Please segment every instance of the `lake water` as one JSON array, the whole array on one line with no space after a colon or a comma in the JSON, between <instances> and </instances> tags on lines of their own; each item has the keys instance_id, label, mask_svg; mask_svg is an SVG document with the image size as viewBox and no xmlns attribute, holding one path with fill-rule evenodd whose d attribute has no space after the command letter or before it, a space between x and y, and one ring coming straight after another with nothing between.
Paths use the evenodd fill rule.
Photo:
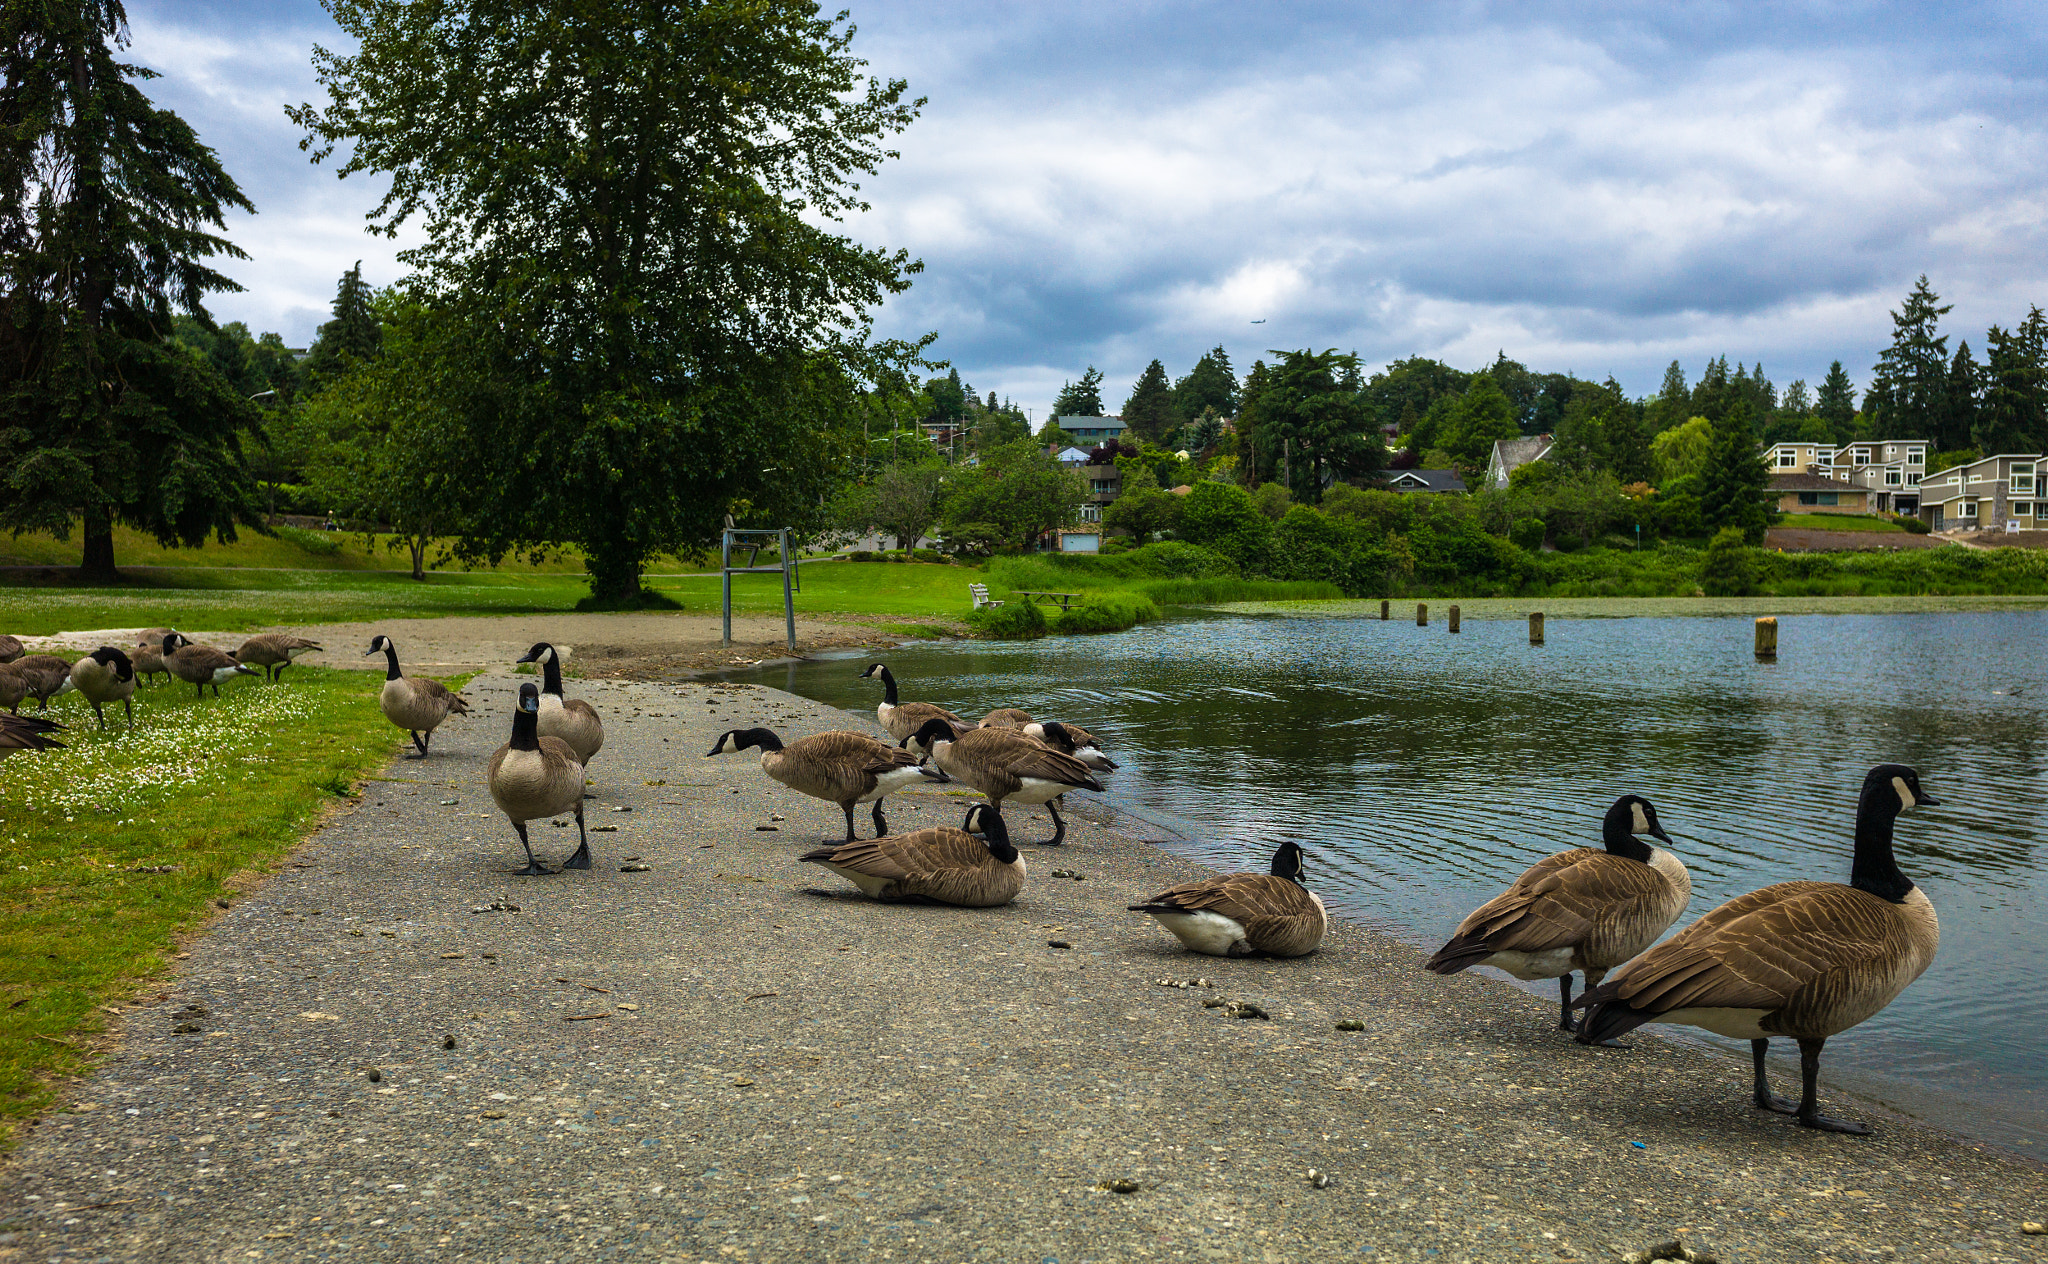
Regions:
<instances>
[{"instance_id":1,"label":"lake water","mask_svg":"<svg viewBox=\"0 0 2048 1264\"><path fill-rule=\"evenodd\" d=\"M1648 796L1694 877L1694 899L1680 925L1745 890L1796 878L1847 881L1857 789L1871 764L1912 764L1942 806L1905 812L1896 831L1899 862L1938 907L1943 945L1931 969L1884 1013L1830 1042L1823 1072L2022 1154L2048 1158L2048 998L2037 969L2048 940L2048 851L2043 845L2048 726L2048 611L1782 618L1780 659L1757 663L1748 619L1651 618L1550 621L1547 646L1529 647L1523 623L1468 621L1459 635L1417 626L1407 620L1217 616L1186 618L1110 636L905 647L887 655L908 699L937 702L973 719L1000 705L1085 724L1122 764L1105 798L1183 833L1185 850L1215 867L1263 869L1276 843L1294 838L1312 851L1311 881L1336 911L1433 949L1464 916L1545 853L1598 842L1601 813L1623 791ZM868 713L881 692L848 657L734 675Z\"/></svg>"}]
</instances>

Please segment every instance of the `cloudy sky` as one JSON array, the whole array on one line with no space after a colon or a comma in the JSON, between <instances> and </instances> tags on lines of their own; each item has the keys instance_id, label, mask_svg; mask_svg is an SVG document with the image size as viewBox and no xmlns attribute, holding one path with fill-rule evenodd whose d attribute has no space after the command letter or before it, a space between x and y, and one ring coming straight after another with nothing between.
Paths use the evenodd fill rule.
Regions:
<instances>
[{"instance_id":1,"label":"cloudy sky","mask_svg":"<svg viewBox=\"0 0 2048 1264\"><path fill-rule=\"evenodd\" d=\"M1041 417L1061 381L1099 365L1112 408L1154 356L1176 377L1219 342L1243 368L1270 348L1340 346L1373 365L1419 353L1475 369L1501 350L1539 369L1618 377L1633 393L1653 392L1668 361L1761 360L1776 383L1817 380L1837 357L1860 383L1890 331L1888 312L1922 271L1955 307L1947 323L1982 355L1982 331L2048 301L2048 48L2037 10L2018 4L1443 4L1041 3L997 7L918 0L847 0L861 29L855 49L931 101L869 193L874 207L851 231L924 258L928 271L880 317L883 333L940 332L937 348L977 389L1013 396ZM129 0L136 59L164 73L150 90L213 143L260 211L230 227L252 259L231 268L248 293L219 297L215 312L302 345L324 314L339 273L358 257L376 284L398 278L397 244L362 232L375 187L308 165L282 107L319 97L306 54L339 34L313 0Z\"/></svg>"}]
</instances>

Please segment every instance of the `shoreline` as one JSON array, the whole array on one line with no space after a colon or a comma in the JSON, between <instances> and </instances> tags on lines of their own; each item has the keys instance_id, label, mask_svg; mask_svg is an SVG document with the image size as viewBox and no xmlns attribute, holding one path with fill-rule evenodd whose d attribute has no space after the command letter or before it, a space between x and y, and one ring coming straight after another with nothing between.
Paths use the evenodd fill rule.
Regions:
<instances>
[{"instance_id":1,"label":"shoreline","mask_svg":"<svg viewBox=\"0 0 2048 1264\"><path fill-rule=\"evenodd\" d=\"M1940 1262L2036 1259L2019 1221L2044 1218L2040 1169L1854 1102L1824 1078L1827 1105L1880 1126L1868 1139L1811 1133L1748 1107L1747 1077L1717 1054L1649 1038L1630 1051L1580 1049L1551 1028L1552 1005L1490 979L1426 975L1418 952L1386 934L1339 922L1318 954L1293 960L1195 958L1124 904L1207 872L1105 804L1076 804L1068 848L1022 847L1032 874L1016 903L988 911L871 903L794 857L812 836L841 826L838 809L775 786L749 756L703 757L717 731L765 723L784 735L867 725L838 710L759 685L588 683L577 691L605 713L608 745L592 766L595 869L537 880L508 876L519 849L480 781L521 677L497 672L467 687L477 714L447 726L428 764L402 759L212 926L155 1000L126 1012L120 1045L65 1112L30 1129L0 1175L0 1257L320 1259L342 1254L547 1261L601 1249L626 1258L813 1259L1609 1259L1678 1237L1729 1264L1896 1255ZM888 801L896 829L955 818L970 796L946 786ZM566 829L535 828L535 851L556 862L574 845ZM1233 1020L1203 999L1250 999L1271 1019ZM1013 835L1043 837L1043 813L1012 809ZM174 1031L196 1004L204 1031Z\"/></svg>"},{"instance_id":2,"label":"shoreline","mask_svg":"<svg viewBox=\"0 0 2048 1264\"><path fill-rule=\"evenodd\" d=\"M1433 624L1443 622L1451 605L1457 606L1466 620L1518 620L1538 611L1553 620L1648 617L1653 618L1717 618L1818 615L1865 615L2048 610L2048 595L1692 597L1410 597L1391 599L1390 621L1413 622L1417 604L1427 604ZM1379 619L1378 598L1332 601L1226 603L1202 608L1227 614Z\"/></svg>"}]
</instances>

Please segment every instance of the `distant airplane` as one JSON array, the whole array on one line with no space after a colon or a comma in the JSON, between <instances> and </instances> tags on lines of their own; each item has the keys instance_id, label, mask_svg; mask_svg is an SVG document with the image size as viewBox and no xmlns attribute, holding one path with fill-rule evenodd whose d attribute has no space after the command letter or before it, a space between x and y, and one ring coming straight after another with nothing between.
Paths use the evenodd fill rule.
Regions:
<instances>
[{"instance_id":1,"label":"distant airplane","mask_svg":"<svg viewBox=\"0 0 2048 1264\"><path fill-rule=\"evenodd\" d=\"M1254 325L1266 323L1265 317L1260 319L1249 322Z\"/></svg>"}]
</instances>

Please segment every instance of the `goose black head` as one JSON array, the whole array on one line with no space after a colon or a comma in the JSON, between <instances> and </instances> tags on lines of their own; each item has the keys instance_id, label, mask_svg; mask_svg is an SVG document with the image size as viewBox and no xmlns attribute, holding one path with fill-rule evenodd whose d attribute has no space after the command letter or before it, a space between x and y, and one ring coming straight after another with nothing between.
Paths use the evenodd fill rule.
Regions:
<instances>
[{"instance_id":1,"label":"goose black head","mask_svg":"<svg viewBox=\"0 0 2048 1264\"><path fill-rule=\"evenodd\" d=\"M1890 789L1897 801L1897 808L1901 810L1921 805L1940 806L1940 801L1928 795L1922 790L1917 772L1914 768L1900 764L1882 764L1871 769L1866 775L1863 794L1867 798L1875 789Z\"/></svg>"},{"instance_id":2,"label":"goose black head","mask_svg":"<svg viewBox=\"0 0 2048 1264\"><path fill-rule=\"evenodd\" d=\"M784 747L777 735L767 728L731 729L720 736L706 757L722 754L728 749L727 742L731 743L730 749L735 751L758 747L767 752L781 751Z\"/></svg>"},{"instance_id":3,"label":"goose black head","mask_svg":"<svg viewBox=\"0 0 2048 1264\"><path fill-rule=\"evenodd\" d=\"M521 664L528 664L547 661L558 657L557 652L551 644L544 642L536 643L524 656L514 661Z\"/></svg>"},{"instance_id":4,"label":"goose black head","mask_svg":"<svg viewBox=\"0 0 2048 1264\"><path fill-rule=\"evenodd\" d=\"M180 633L173 631L164 636L162 640L161 652L166 655L174 653L184 639Z\"/></svg>"},{"instance_id":5,"label":"goose black head","mask_svg":"<svg viewBox=\"0 0 2048 1264\"><path fill-rule=\"evenodd\" d=\"M921 754L928 756L932 753L935 743L955 741L956 736L952 726L946 720L936 717L929 720L913 734L904 740L903 747L908 750L914 744Z\"/></svg>"},{"instance_id":6,"label":"goose black head","mask_svg":"<svg viewBox=\"0 0 2048 1264\"><path fill-rule=\"evenodd\" d=\"M539 695L537 687L529 682L520 686L517 708L520 712L531 714L537 714L539 710Z\"/></svg>"},{"instance_id":7,"label":"goose black head","mask_svg":"<svg viewBox=\"0 0 2048 1264\"><path fill-rule=\"evenodd\" d=\"M1671 845L1671 840L1661 827L1655 807L1646 799L1636 794L1626 794L1619 797L1608 810L1603 821L1603 839L1607 851L1646 863L1651 859L1651 848L1637 839L1637 835L1647 834Z\"/></svg>"},{"instance_id":8,"label":"goose black head","mask_svg":"<svg viewBox=\"0 0 2048 1264\"><path fill-rule=\"evenodd\" d=\"M1038 725L1042 739L1064 751L1071 753L1077 748L1077 742L1062 722L1050 721Z\"/></svg>"},{"instance_id":9,"label":"goose black head","mask_svg":"<svg viewBox=\"0 0 2048 1264\"><path fill-rule=\"evenodd\" d=\"M116 679L124 682L134 679L134 672L131 660L125 653L115 647L103 646L93 652L89 657L103 666L113 666L116 670Z\"/></svg>"},{"instance_id":10,"label":"goose black head","mask_svg":"<svg viewBox=\"0 0 2048 1264\"><path fill-rule=\"evenodd\" d=\"M374 636L364 656L372 656L376 654L385 652L389 649L396 649L386 636L379 634Z\"/></svg>"},{"instance_id":11,"label":"goose black head","mask_svg":"<svg viewBox=\"0 0 2048 1264\"><path fill-rule=\"evenodd\" d=\"M884 663L876 662L867 667L856 679L869 679L881 674L887 674L889 670Z\"/></svg>"},{"instance_id":12,"label":"goose black head","mask_svg":"<svg viewBox=\"0 0 2048 1264\"><path fill-rule=\"evenodd\" d=\"M970 806L963 827L970 833L980 833L993 858L1004 865L1017 861L1018 854L1010 839L1006 824L995 806L983 803Z\"/></svg>"},{"instance_id":13,"label":"goose black head","mask_svg":"<svg viewBox=\"0 0 2048 1264\"><path fill-rule=\"evenodd\" d=\"M1280 877L1301 884L1305 873L1303 848L1290 840L1281 844L1273 855L1269 870L1272 876Z\"/></svg>"}]
</instances>

